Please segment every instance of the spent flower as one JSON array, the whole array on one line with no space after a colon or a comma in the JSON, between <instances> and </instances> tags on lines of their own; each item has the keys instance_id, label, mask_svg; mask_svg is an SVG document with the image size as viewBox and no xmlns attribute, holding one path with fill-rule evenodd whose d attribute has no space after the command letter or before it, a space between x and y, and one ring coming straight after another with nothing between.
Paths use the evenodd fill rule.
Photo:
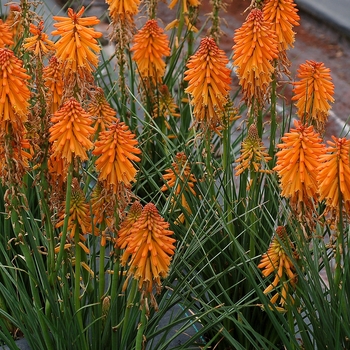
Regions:
<instances>
[{"instance_id":1,"label":"spent flower","mask_svg":"<svg viewBox=\"0 0 350 350\"><path fill-rule=\"evenodd\" d=\"M263 276L266 277L274 273L275 277L272 283L264 290L264 294L267 294L277 289L278 285L280 285L280 292L276 292L271 299L271 303L275 304L280 297L279 305L283 306L289 303L293 303L293 298L290 292L289 286L295 288L297 281L297 273L296 275L294 264L290 256L294 257L294 260L298 259L298 255L295 250L294 246L290 239L284 226L278 226L276 229L276 233L271 242L268 251L263 255L260 263L258 266L262 271Z\"/></svg>"}]
</instances>

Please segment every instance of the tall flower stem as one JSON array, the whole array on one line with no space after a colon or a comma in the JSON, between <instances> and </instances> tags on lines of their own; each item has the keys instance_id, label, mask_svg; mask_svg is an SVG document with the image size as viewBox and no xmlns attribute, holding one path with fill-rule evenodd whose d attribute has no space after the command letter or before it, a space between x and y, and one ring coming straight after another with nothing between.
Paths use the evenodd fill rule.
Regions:
<instances>
[{"instance_id":1,"label":"tall flower stem","mask_svg":"<svg viewBox=\"0 0 350 350\"><path fill-rule=\"evenodd\" d=\"M343 215L342 211L343 209L342 200L342 196L340 188L340 180L338 185L339 197L339 211L338 232L338 236L336 242L335 268L334 283L335 287L339 289L339 292L342 288L341 284L342 270L343 270L342 265L343 261L342 260L344 245L344 236L343 219Z\"/></svg>"},{"instance_id":2,"label":"tall flower stem","mask_svg":"<svg viewBox=\"0 0 350 350\"><path fill-rule=\"evenodd\" d=\"M138 329L136 337L136 343L135 350L142 350L143 348L143 334L147 323L146 308L147 298L144 302L142 309L139 326Z\"/></svg>"},{"instance_id":3,"label":"tall flower stem","mask_svg":"<svg viewBox=\"0 0 350 350\"><path fill-rule=\"evenodd\" d=\"M209 128L208 128L205 135L205 141L204 141L206 153L206 168L209 184L209 188L210 202L215 201L215 200L214 177L211 153L211 132Z\"/></svg>"},{"instance_id":4,"label":"tall flower stem","mask_svg":"<svg viewBox=\"0 0 350 350\"><path fill-rule=\"evenodd\" d=\"M69 219L69 215L71 196L72 188L73 168L73 164L72 162L69 166L67 177L66 198L65 214L64 221L61 238L60 243L60 247L58 255L56 262L55 274L53 274L54 279L55 279L60 268L61 263L62 263L64 252L64 246L66 241L67 233Z\"/></svg>"},{"instance_id":5,"label":"tall flower stem","mask_svg":"<svg viewBox=\"0 0 350 350\"><path fill-rule=\"evenodd\" d=\"M100 251L99 270L99 297L102 304L102 302L105 291L105 246L104 244L100 246ZM101 231L102 233L105 229L105 223L102 223L101 227Z\"/></svg>"},{"instance_id":6,"label":"tall flower stem","mask_svg":"<svg viewBox=\"0 0 350 350\"><path fill-rule=\"evenodd\" d=\"M83 331L83 325L82 310L80 310L80 290L81 268L81 259L82 257L81 252L81 248L79 244L80 241L79 232L78 228L75 232L74 238L75 248L75 281L74 298L74 302L75 310L80 328L82 333Z\"/></svg>"},{"instance_id":7,"label":"tall flower stem","mask_svg":"<svg viewBox=\"0 0 350 350\"><path fill-rule=\"evenodd\" d=\"M28 245L22 241L21 248L27 266L30 277L29 279L30 287L33 298L34 307L37 311L38 318L45 343L46 349L53 350L52 339L49 332L47 325L47 321L45 321L45 317L42 311L42 301L40 297L35 276L36 276L36 269L34 260ZM20 216L16 210L11 210L11 220L13 228L17 238L21 240L23 228L21 224ZM19 202L18 198L12 198L12 203L13 208L17 208L24 207ZM25 211L23 214L26 215Z\"/></svg>"},{"instance_id":8,"label":"tall flower stem","mask_svg":"<svg viewBox=\"0 0 350 350\"><path fill-rule=\"evenodd\" d=\"M227 216L227 226L229 227L232 237L235 237L235 227L233 223L233 213L230 207L233 196L232 192L233 188L232 169L230 158L230 132L229 121L227 121L223 131L223 153L222 162L224 178L224 187L228 200L224 200L224 212ZM229 119L229 116L226 118Z\"/></svg>"},{"instance_id":9,"label":"tall flower stem","mask_svg":"<svg viewBox=\"0 0 350 350\"><path fill-rule=\"evenodd\" d=\"M114 250L115 260L113 270L114 272L112 276L111 287L111 298L113 310L112 308L111 312L111 321L112 327L116 327L117 325L118 300L119 280L120 260L119 253L119 249ZM113 330L112 335L112 350L118 350L118 332L115 330ZM103 338L103 340L103 345L105 342Z\"/></svg>"},{"instance_id":10,"label":"tall flower stem","mask_svg":"<svg viewBox=\"0 0 350 350\"><path fill-rule=\"evenodd\" d=\"M276 116L276 108L277 98L276 89L277 85L276 76L275 74L272 75L271 90L271 101L270 116L271 120L270 125L270 140L269 155L273 158L275 152L276 134L277 125ZM273 159L270 161L273 162Z\"/></svg>"}]
</instances>

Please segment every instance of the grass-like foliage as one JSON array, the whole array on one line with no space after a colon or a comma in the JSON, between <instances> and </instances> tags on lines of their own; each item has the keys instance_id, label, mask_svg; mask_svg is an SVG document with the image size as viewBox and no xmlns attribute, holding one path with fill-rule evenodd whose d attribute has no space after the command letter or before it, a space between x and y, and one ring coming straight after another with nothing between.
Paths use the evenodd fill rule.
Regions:
<instances>
[{"instance_id":1,"label":"grass-like foliage","mask_svg":"<svg viewBox=\"0 0 350 350\"><path fill-rule=\"evenodd\" d=\"M32 349L138 349L348 349L350 345L349 297L350 265L348 248L350 204L349 139L337 134L326 144L323 139L334 88L329 70L322 62L308 61L300 66L296 77L290 77L288 51L294 41L293 27L299 24L298 12L293 0L253 0L234 35L231 53L220 50L221 15L226 5L224 0L211 0L212 12L204 18L201 2L194 0L173 0L168 4L154 0L106 0L108 9L101 22L77 1L67 2L59 14L52 15L46 4L22 0L5 7L0 27L0 341L11 349L18 349L14 340L24 337ZM174 21L165 24L161 16L170 13ZM291 103L282 94L292 86Z\"/></svg>"}]
</instances>

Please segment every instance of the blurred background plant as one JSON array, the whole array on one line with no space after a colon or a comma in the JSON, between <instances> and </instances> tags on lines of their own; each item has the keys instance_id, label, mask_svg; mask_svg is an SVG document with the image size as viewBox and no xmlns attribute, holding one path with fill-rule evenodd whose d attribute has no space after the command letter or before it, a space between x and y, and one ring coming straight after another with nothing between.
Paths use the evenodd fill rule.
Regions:
<instances>
[{"instance_id":1,"label":"blurred background plant","mask_svg":"<svg viewBox=\"0 0 350 350\"><path fill-rule=\"evenodd\" d=\"M321 62L308 61L299 67L296 83L292 81L288 51L294 42L293 27L300 23L293 0L251 1L243 25L234 32L232 58L219 48L222 31L220 13L225 10L225 1L213 0L208 29L197 20L202 6L199 1L172 1L166 10L174 14L174 21L165 25L157 16L159 4L155 1L107 0L110 25L110 39L116 49L110 58L99 43L103 34L94 28L100 21L96 16L85 16L85 8L78 2L66 3L60 16L41 17L36 3L24 0L8 5L8 11L0 24L0 91L1 213L0 338L10 349L17 349L15 339L25 337L31 349L273 349L349 349L349 277L348 224L350 193L349 141L345 135L337 135L325 145L323 137L334 89L329 69ZM297 112L285 105L278 91L285 82L293 85ZM237 76L241 89L231 91L233 74ZM51 36L44 31L52 24Z\"/></svg>"}]
</instances>

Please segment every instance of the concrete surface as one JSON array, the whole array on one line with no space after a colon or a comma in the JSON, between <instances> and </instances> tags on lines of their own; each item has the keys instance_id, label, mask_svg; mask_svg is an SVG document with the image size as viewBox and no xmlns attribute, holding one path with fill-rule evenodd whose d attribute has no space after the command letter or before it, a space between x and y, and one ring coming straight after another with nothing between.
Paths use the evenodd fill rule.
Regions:
<instances>
[{"instance_id":1,"label":"concrete surface","mask_svg":"<svg viewBox=\"0 0 350 350\"><path fill-rule=\"evenodd\" d=\"M329 25L350 38L350 0L295 0L295 2L298 6L299 9L304 11L308 13L312 16Z\"/></svg>"}]
</instances>

